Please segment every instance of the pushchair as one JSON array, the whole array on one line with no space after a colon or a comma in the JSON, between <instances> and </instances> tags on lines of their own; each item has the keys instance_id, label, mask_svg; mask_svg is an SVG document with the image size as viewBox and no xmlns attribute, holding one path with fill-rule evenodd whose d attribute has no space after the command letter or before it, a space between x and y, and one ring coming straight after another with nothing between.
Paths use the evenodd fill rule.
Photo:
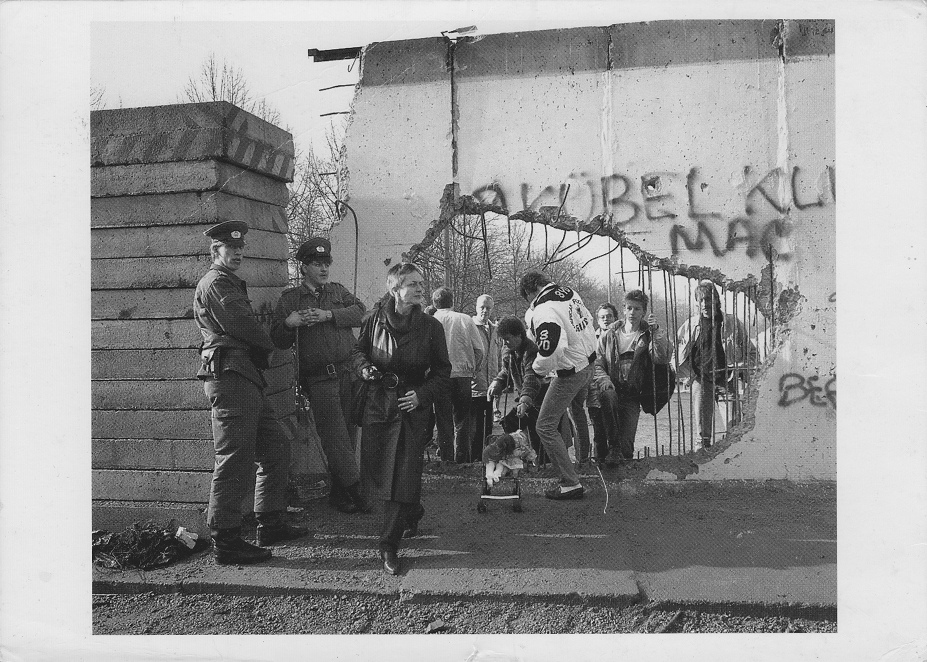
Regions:
<instances>
[{"instance_id":1,"label":"pushchair","mask_svg":"<svg viewBox=\"0 0 927 662\"><path fill-rule=\"evenodd\" d=\"M517 430L511 434L489 435L486 439L484 445L482 469L481 492L477 508L478 513L487 513L489 501L511 501L513 512L522 512L520 473L538 458L531 446L527 433L522 430ZM511 479L511 486L508 488L506 479Z\"/></svg>"}]
</instances>

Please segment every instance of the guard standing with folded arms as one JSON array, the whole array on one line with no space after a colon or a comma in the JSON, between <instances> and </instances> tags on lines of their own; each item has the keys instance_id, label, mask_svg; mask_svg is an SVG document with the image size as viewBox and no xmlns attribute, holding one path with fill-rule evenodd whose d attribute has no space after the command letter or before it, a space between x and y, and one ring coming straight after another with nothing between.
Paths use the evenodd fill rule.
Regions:
<instances>
[{"instance_id":1,"label":"guard standing with folded arms","mask_svg":"<svg viewBox=\"0 0 927 662\"><path fill-rule=\"evenodd\" d=\"M359 490L360 476L353 443L356 428L346 422L351 403L351 353L356 340L351 327L359 327L366 310L365 305L340 284L330 281L330 267L333 261L330 242L326 238L314 237L301 244L296 255L304 281L298 286L284 290L275 310L270 336L277 347L283 349L297 345L300 385L310 402L315 423L332 477L332 486L329 499L332 506L344 513L368 512L369 508Z\"/></svg>"},{"instance_id":2,"label":"guard standing with folded arms","mask_svg":"<svg viewBox=\"0 0 927 662\"><path fill-rule=\"evenodd\" d=\"M212 426L215 450L215 463L210 493L207 520L213 540L216 561L221 564L248 564L270 559L271 551L261 547L307 535L306 529L289 525L285 520L290 457L289 442L264 393L266 384L262 372L267 367L274 344L252 311L245 282L234 273L241 267L248 225L242 221L232 220L218 224L203 233L212 240L210 247L213 263L196 287L193 307L194 317L203 338L200 350L202 361L197 377L203 381L205 393L212 407ZM241 538L242 501L254 483L254 511L258 522L256 547ZM258 466L255 480L255 462Z\"/></svg>"}]
</instances>

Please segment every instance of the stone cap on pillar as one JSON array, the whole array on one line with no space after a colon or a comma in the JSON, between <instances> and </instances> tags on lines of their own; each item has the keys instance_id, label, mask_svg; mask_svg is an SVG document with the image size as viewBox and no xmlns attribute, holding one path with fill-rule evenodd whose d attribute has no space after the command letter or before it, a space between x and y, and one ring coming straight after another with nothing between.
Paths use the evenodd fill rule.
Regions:
<instances>
[{"instance_id":1,"label":"stone cap on pillar","mask_svg":"<svg viewBox=\"0 0 927 662\"><path fill-rule=\"evenodd\" d=\"M292 134L227 102L215 102L183 104L95 111L91 112L91 163L93 167L136 164L209 160L224 161L284 182L293 181L294 147Z\"/></svg>"}]
</instances>

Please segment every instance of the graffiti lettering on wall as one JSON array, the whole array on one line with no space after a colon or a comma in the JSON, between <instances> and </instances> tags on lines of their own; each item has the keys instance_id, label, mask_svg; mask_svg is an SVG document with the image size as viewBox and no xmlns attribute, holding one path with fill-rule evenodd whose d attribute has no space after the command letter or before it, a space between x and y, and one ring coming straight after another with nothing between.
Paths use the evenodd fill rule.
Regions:
<instances>
[{"instance_id":1,"label":"graffiti lettering on wall","mask_svg":"<svg viewBox=\"0 0 927 662\"><path fill-rule=\"evenodd\" d=\"M818 385L820 377L818 375L806 376L796 373L787 373L781 377L779 383L780 397L778 404L782 407L788 407L807 400L810 404L816 407L831 407L836 411L836 376L832 375L822 386Z\"/></svg>"},{"instance_id":2,"label":"graffiti lettering on wall","mask_svg":"<svg viewBox=\"0 0 927 662\"><path fill-rule=\"evenodd\" d=\"M666 171L644 173L640 178L640 187L636 188L631 177L619 173L596 178L584 171L573 173L563 183L539 187L523 182L513 191L496 182L477 188L472 195L485 204L496 205L512 212L517 211L513 205L518 199L522 210L538 211L542 206L562 206L565 214L588 221L603 214L610 214L612 227L626 228L633 223L664 222L670 224L668 230L671 249L675 256L684 248L689 251L711 250L717 258L743 247L748 257L762 257L762 247L770 244L782 248L776 252L779 260L790 260L790 249L782 243L792 232L791 209L803 210L834 204L836 183L834 167L824 167L812 185L809 174L796 165L788 173L776 167L762 175L748 166L721 187L695 166L686 173Z\"/></svg>"}]
</instances>

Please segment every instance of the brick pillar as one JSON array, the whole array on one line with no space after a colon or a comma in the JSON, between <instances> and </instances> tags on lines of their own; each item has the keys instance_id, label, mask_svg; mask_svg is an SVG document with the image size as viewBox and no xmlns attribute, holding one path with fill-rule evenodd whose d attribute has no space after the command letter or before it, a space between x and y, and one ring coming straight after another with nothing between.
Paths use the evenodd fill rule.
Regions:
<instances>
[{"instance_id":1,"label":"brick pillar","mask_svg":"<svg viewBox=\"0 0 927 662\"><path fill-rule=\"evenodd\" d=\"M133 521L176 519L189 528L205 530L201 511L208 498L213 458L209 408L200 382L195 379L201 337L191 317L194 286L212 263L203 230L219 222L237 218L249 223L245 261L238 274L247 282L253 306L261 315L268 315L287 282L287 182L292 181L294 151L292 135L226 102L99 111L91 113L92 441L94 527L116 530ZM295 437L292 415L294 410L292 353L276 352L267 375L271 400ZM294 457L306 459L306 434L294 440Z\"/></svg>"}]
</instances>

